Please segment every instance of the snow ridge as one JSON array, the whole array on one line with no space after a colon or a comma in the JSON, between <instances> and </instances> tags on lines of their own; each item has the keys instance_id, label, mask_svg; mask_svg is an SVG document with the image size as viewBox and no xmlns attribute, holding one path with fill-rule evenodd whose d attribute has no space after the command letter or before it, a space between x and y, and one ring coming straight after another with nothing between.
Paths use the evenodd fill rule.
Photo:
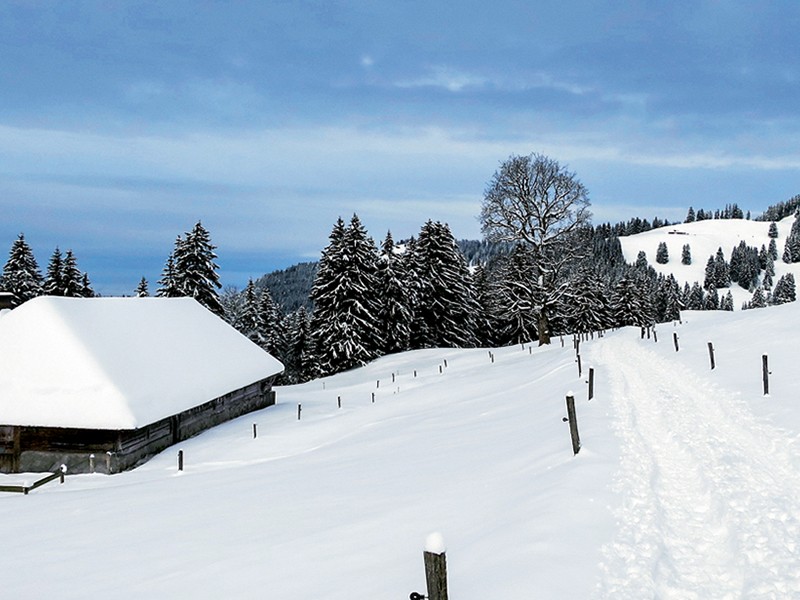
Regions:
<instances>
[{"instance_id":1,"label":"snow ridge","mask_svg":"<svg viewBox=\"0 0 800 600\"><path fill-rule=\"evenodd\" d=\"M627 336L616 336L593 348L595 362L606 366L611 378L616 417L615 428L621 441L622 463L615 485L622 498L615 538L603 548L602 578L594 596L600 598L768 598L800 596L800 556L796 552L800 531L800 480L790 452L791 441L783 432L758 421L743 401L714 384L704 381L681 365L643 348ZM628 359L637 356L635 365Z\"/></svg>"}]
</instances>

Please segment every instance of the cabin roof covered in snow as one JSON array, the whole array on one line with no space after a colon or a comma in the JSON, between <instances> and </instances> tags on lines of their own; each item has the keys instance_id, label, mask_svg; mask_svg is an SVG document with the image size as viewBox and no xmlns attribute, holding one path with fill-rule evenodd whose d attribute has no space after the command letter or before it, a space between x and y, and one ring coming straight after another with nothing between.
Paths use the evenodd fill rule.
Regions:
<instances>
[{"instance_id":1,"label":"cabin roof covered in snow","mask_svg":"<svg viewBox=\"0 0 800 600\"><path fill-rule=\"evenodd\" d=\"M39 297L27 302L0 318L0 424L99 429L134 429L189 409L282 371L280 362L191 298L83 298Z\"/></svg>"}]
</instances>

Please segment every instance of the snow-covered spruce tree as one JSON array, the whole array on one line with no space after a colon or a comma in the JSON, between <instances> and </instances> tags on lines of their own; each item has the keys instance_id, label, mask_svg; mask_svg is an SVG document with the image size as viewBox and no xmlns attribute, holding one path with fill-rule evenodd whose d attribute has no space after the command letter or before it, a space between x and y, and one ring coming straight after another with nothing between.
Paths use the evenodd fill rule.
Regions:
<instances>
[{"instance_id":1,"label":"snow-covered spruce tree","mask_svg":"<svg viewBox=\"0 0 800 600\"><path fill-rule=\"evenodd\" d=\"M218 290L221 286L217 272L218 266L214 261L218 256L213 251L217 248L212 244L209 232L203 226L199 220L181 241L179 237L173 252L175 284L181 296L192 297L211 311L219 316L224 316L224 310L219 298Z\"/></svg>"},{"instance_id":2,"label":"snow-covered spruce tree","mask_svg":"<svg viewBox=\"0 0 800 600\"><path fill-rule=\"evenodd\" d=\"M714 284L716 288L722 288L729 287L731 283L730 269L729 265L725 259L724 254L721 247L719 247L714 258L714 268L713 273Z\"/></svg>"},{"instance_id":3,"label":"snow-covered spruce tree","mask_svg":"<svg viewBox=\"0 0 800 600\"><path fill-rule=\"evenodd\" d=\"M692 261L690 245L689 244L685 244L682 249L682 254L681 263L684 265L691 265Z\"/></svg>"},{"instance_id":4,"label":"snow-covered spruce tree","mask_svg":"<svg viewBox=\"0 0 800 600\"><path fill-rule=\"evenodd\" d=\"M779 278L772 293L771 304L778 305L796 301L796 286L795 279L792 273L788 273Z\"/></svg>"},{"instance_id":5,"label":"snow-covered spruce tree","mask_svg":"<svg viewBox=\"0 0 800 600\"><path fill-rule=\"evenodd\" d=\"M705 269L704 273L704 277L703 288L707 290L716 288L715 267L715 260L713 255L709 257Z\"/></svg>"},{"instance_id":6,"label":"snow-covered spruce tree","mask_svg":"<svg viewBox=\"0 0 800 600\"><path fill-rule=\"evenodd\" d=\"M242 306L238 321L238 330L249 339L253 342L259 345L263 345L263 322L259 304L260 299L254 283L251 277L242 293Z\"/></svg>"},{"instance_id":7,"label":"snow-covered spruce tree","mask_svg":"<svg viewBox=\"0 0 800 600\"><path fill-rule=\"evenodd\" d=\"M321 372L316 351L317 346L311 328L311 319L302 305L298 310L291 314L287 320L287 330L286 334L287 350L283 357L286 362L286 383L302 383L319 377Z\"/></svg>"},{"instance_id":8,"label":"snow-covered spruce tree","mask_svg":"<svg viewBox=\"0 0 800 600\"><path fill-rule=\"evenodd\" d=\"M31 249L21 233L11 246L8 260L3 269L2 277L0 277L0 288L15 295L14 296L15 307L32 298L42 295L44 279Z\"/></svg>"},{"instance_id":9,"label":"snow-covered spruce tree","mask_svg":"<svg viewBox=\"0 0 800 600\"><path fill-rule=\"evenodd\" d=\"M669 254L668 249L666 243L662 241L663 242L659 242L656 254L656 262L659 264L667 264L669 261Z\"/></svg>"},{"instance_id":10,"label":"snow-covered spruce tree","mask_svg":"<svg viewBox=\"0 0 800 600\"><path fill-rule=\"evenodd\" d=\"M284 332L281 325L282 321L280 311L273 299L269 288L265 287L260 292L258 308L260 315L260 323L262 328L260 333L261 345L264 350L277 357L280 357L286 344Z\"/></svg>"},{"instance_id":11,"label":"snow-covered spruce tree","mask_svg":"<svg viewBox=\"0 0 800 600\"><path fill-rule=\"evenodd\" d=\"M761 287L757 287L754 292L752 298L749 303L749 308L763 308L767 306L766 299L763 289Z\"/></svg>"},{"instance_id":12,"label":"snow-covered spruce tree","mask_svg":"<svg viewBox=\"0 0 800 600\"><path fill-rule=\"evenodd\" d=\"M581 269L573 277L569 286L569 291L565 297L565 302L568 307L568 327L576 333L589 333L603 330L613 325L609 301L609 292L604 283L593 270Z\"/></svg>"},{"instance_id":13,"label":"snow-covered spruce tree","mask_svg":"<svg viewBox=\"0 0 800 600\"><path fill-rule=\"evenodd\" d=\"M774 239L778 237L778 230L777 225L775 221L772 221L769 226L768 234L769 238Z\"/></svg>"},{"instance_id":14,"label":"snow-covered spruce tree","mask_svg":"<svg viewBox=\"0 0 800 600\"><path fill-rule=\"evenodd\" d=\"M719 295L716 287L712 287L707 290L705 297L703 310L718 310L720 302Z\"/></svg>"},{"instance_id":15,"label":"snow-covered spruce tree","mask_svg":"<svg viewBox=\"0 0 800 600\"><path fill-rule=\"evenodd\" d=\"M691 288L685 304L687 310L703 310L705 305L705 294L702 288L698 282L694 282Z\"/></svg>"},{"instance_id":16,"label":"snow-covered spruce tree","mask_svg":"<svg viewBox=\"0 0 800 600\"><path fill-rule=\"evenodd\" d=\"M536 313L534 292L528 284L529 279L536 277L536 271L531 253L523 246L517 245L508 256L502 258L497 268L498 274L496 289L496 299L498 306L496 340L497 345L506 345L524 343L537 339L537 329L538 321Z\"/></svg>"},{"instance_id":17,"label":"snow-covered spruce tree","mask_svg":"<svg viewBox=\"0 0 800 600\"><path fill-rule=\"evenodd\" d=\"M719 309L725 311L734 311L733 298L730 289L721 299Z\"/></svg>"},{"instance_id":18,"label":"snow-covered spruce tree","mask_svg":"<svg viewBox=\"0 0 800 600\"><path fill-rule=\"evenodd\" d=\"M49 261L43 286L43 294L53 296L65 296L66 283L64 277L64 259L60 249L56 247Z\"/></svg>"},{"instance_id":19,"label":"snow-covered spruce tree","mask_svg":"<svg viewBox=\"0 0 800 600\"><path fill-rule=\"evenodd\" d=\"M503 345L502 332L503 322L501 316L503 314L500 305L501 283L495 280L493 276L497 272L497 268L490 270L480 265L476 265L473 272L473 278L475 289L475 296L479 309L476 319L477 345L489 347Z\"/></svg>"},{"instance_id":20,"label":"snow-covered spruce tree","mask_svg":"<svg viewBox=\"0 0 800 600\"><path fill-rule=\"evenodd\" d=\"M638 252L636 261L635 261L634 265L637 269L644 270L649 266L645 251L642 250Z\"/></svg>"},{"instance_id":21,"label":"snow-covered spruce tree","mask_svg":"<svg viewBox=\"0 0 800 600\"><path fill-rule=\"evenodd\" d=\"M83 278L81 271L78 269L76 259L72 250L67 250L62 265L62 273L64 289L63 295L69 297L83 297L84 293Z\"/></svg>"},{"instance_id":22,"label":"snow-covered spruce tree","mask_svg":"<svg viewBox=\"0 0 800 600\"><path fill-rule=\"evenodd\" d=\"M379 304L377 294L378 287L377 272L377 249L358 218L355 214L348 227L343 229L341 221L337 222L331 235L331 242L324 252L318 270L311 296L315 306L313 318L313 330L318 343L319 362L323 374L330 374L361 366L379 356L382 345L378 323Z\"/></svg>"},{"instance_id":23,"label":"snow-covered spruce tree","mask_svg":"<svg viewBox=\"0 0 800 600\"><path fill-rule=\"evenodd\" d=\"M414 335L411 342L418 347L474 347L477 341L475 316L479 309L474 294L474 286L469 269L448 226L440 222L433 222L429 220L423 226L413 247L412 268L419 283L414 313L414 333L425 332L425 338Z\"/></svg>"},{"instance_id":24,"label":"snow-covered spruce tree","mask_svg":"<svg viewBox=\"0 0 800 600\"><path fill-rule=\"evenodd\" d=\"M559 304L564 291L563 280L564 271L586 251L584 236L578 234L589 225L591 216L588 192L574 174L563 167L556 161L540 154L533 154L526 156L511 155L495 173L485 191L480 218L483 232L487 240L523 244L532 254L538 275L526 282L536 303L538 341L540 345L550 343L549 313Z\"/></svg>"},{"instance_id":25,"label":"snow-covered spruce tree","mask_svg":"<svg viewBox=\"0 0 800 600\"><path fill-rule=\"evenodd\" d=\"M775 239L770 239L768 249L768 253L774 262L778 259L777 245Z\"/></svg>"},{"instance_id":26,"label":"snow-covered spruce tree","mask_svg":"<svg viewBox=\"0 0 800 600\"><path fill-rule=\"evenodd\" d=\"M661 292L664 297L664 311L661 317L661 322L676 321L680 321L681 317L680 312L683 308L680 289L674 276L671 273L666 279Z\"/></svg>"},{"instance_id":27,"label":"snow-covered spruce tree","mask_svg":"<svg viewBox=\"0 0 800 600\"><path fill-rule=\"evenodd\" d=\"M134 292L135 297L149 297L149 292L147 279L143 276L141 279Z\"/></svg>"},{"instance_id":28,"label":"snow-covered spruce tree","mask_svg":"<svg viewBox=\"0 0 800 600\"><path fill-rule=\"evenodd\" d=\"M82 297L90 298L95 296L95 293L92 287L87 273L83 271L81 278L81 292Z\"/></svg>"},{"instance_id":29,"label":"snow-covered spruce tree","mask_svg":"<svg viewBox=\"0 0 800 600\"><path fill-rule=\"evenodd\" d=\"M162 273L161 279L158 280L159 287L156 292L156 297L178 297L183 296L178 285L178 281L175 268L174 251L169 254ZM179 235L175 242L176 249L182 243L182 239Z\"/></svg>"},{"instance_id":30,"label":"snow-covered spruce tree","mask_svg":"<svg viewBox=\"0 0 800 600\"><path fill-rule=\"evenodd\" d=\"M690 206L688 210L686 218L684 222L689 223L694 222L696 217L694 209Z\"/></svg>"},{"instance_id":31,"label":"snow-covered spruce tree","mask_svg":"<svg viewBox=\"0 0 800 600\"><path fill-rule=\"evenodd\" d=\"M388 354L407 350L410 346L410 334L413 317L412 308L412 293L408 284L405 263L395 252L395 246L391 233L387 232L381 250L381 254L377 264L377 288L375 292L379 302L378 317L380 337L383 341L381 353Z\"/></svg>"},{"instance_id":32,"label":"snow-covered spruce tree","mask_svg":"<svg viewBox=\"0 0 800 600\"><path fill-rule=\"evenodd\" d=\"M646 326L652 324L652 318L650 313L649 300L646 296L646 290L641 275L632 270L620 279L613 290L611 302L611 310L616 326Z\"/></svg>"}]
</instances>

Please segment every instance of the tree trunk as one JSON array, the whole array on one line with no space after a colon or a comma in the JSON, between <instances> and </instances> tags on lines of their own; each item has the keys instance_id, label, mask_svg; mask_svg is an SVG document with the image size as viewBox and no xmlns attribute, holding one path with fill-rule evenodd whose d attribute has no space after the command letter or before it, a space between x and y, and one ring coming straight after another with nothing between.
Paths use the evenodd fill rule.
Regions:
<instances>
[{"instance_id":1,"label":"tree trunk","mask_svg":"<svg viewBox=\"0 0 800 600\"><path fill-rule=\"evenodd\" d=\"M539 346L551 343L549 327L549 323L544 306L538 314L538 325L537 329L538 341Z\"/></svg>"}]
</instances>

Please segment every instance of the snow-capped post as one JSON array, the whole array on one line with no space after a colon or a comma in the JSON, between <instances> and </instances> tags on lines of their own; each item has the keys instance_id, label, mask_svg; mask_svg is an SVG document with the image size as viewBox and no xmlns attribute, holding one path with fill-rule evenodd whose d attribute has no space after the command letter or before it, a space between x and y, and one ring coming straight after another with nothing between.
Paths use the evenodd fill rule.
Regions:
<instances>
[{"instance_id":1,"label":"snow-capped post","mask_svg":"<svg viewBox=\"0 0 800 600\"><path fill-rule=\"evenodd\" d=\"M768 355L764 354L766 355L762 355L762 368L763 388L763 392L765 396L769 395L769 376L768 359Z\"/></svg>"},{"instance_id":2,"label":"snow-capped post","mask_svg":"<svg viewBox=\"0 0 800 600\"><path fill-rule=\"evenodd\" d=\"M183 471L184 463L184 454L182 449L181 448L178 452L178 471Z\"/></svg>"},{"instance_id":3,"label":"snow-capped post","mask_svg":"<svg viewBox=\"0 0 800 600\"><path fill-rule=\"evenodd\" d=\"M112 460L113 452L107 450L106 455L106 470L107 474L111 474L112 472Z\"/></svg>"},{"instance_id":4,"label":"snow-capped post","mask_svg":"<svg viewBox=\"0 0 800 600\"><path fill-rule=\"evenodd\" d=\"M679 350L679 340L677 332L673 332L673 338L675 350L677 353Z\"/></svg>"},{"instance_id":5,"label":"snow-capped post","mask_svg":"<svg viewBox=\"0 0 800 600\"><path fill-rule=\"evenodd\" d=\"M588 387L588 400L592 400L594 395L594 368L590 366L589 370Z\"/></svg>"},{"instance_id":6,"label":"snow-capped post","mask_svg":"<svg viewBox=\"0 0 800 600\"><path fill-rule=\"evenodd\" d=\"M714 350L713 343L709 341L708 343L708 347L710 362L710 369L713 370L715 369L715 363Z\"/></svg>"},{"instance_id":7,"label":"snow-capped post","mask_svg":"<svg viewBox=\"0 0 800 600\"><path fill-rule=\"evenodd\" d=\"M90 453L89 458L89 469L90 473L95 473L95 455Z\"/></svg>"},{"instance_id":8,"label":"snow-capped post","mask_svg":"<svg viewBox=\"0 0 800 600\"><path fill-rule=\"evenodd\" d=\"M67 471L67 467L65 463L60 466L59 472L60 476L60 484L63 484L65 480L65 475Z\"/></svg>"},{"instance_id":9,"label":"snow-capped post","mask_svg":"<svg viewBox=\"0 0 800 600\"><path fill-rule=\"evenodd\" d=\"M302 419L301 418L302 405L298 403L297 416L298 421Z\"/></svg>"},{"instance_id":10,"label":"snow-capped post","mask_svg":"<svg viewBox=\"0 0 800 600\"><path fill-rule=\"evenodd\" d=\"M424 561L426 577L427 591L427 596L429 600L448 600L446 555L446 551L442 535L438 533L432 533L427 536L424 554Z\"/></svg>"},{"instance_id":11,"label":"snow-capped post","mask_svg":"<svg viewBox=\"0 0 800 600\"><path fill-rule=\"evenodd\" d=\"M579 453L581 445L578 431L574 395L572 391L567 392L566 400L568 416L565 420L569 422L572 445L574 456Z\"/></svg>"}]
</instances>

